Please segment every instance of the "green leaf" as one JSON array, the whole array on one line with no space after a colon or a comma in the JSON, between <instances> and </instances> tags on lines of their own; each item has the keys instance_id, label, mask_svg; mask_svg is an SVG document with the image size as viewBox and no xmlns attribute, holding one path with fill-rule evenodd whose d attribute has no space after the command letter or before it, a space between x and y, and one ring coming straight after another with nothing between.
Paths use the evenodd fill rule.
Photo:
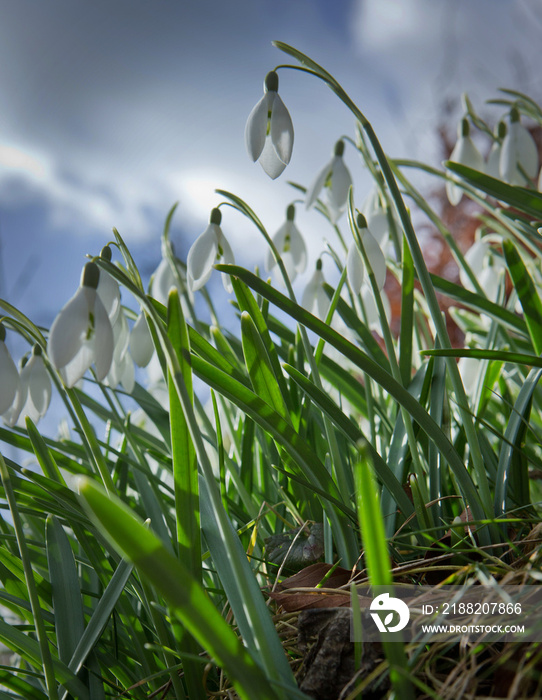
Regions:
<instances>
[{"instance_id":1,"label":"green leaf","mask_svg":"<svg viewBox=\"0 0 542 700\"><path fill-rule=\"evenodd\" d=\"M46 522L46 536L47 556L52 595L52 603L55 615L55 626L57 638L57 649L60 660L68 664L78 643L84 633L84 620L79 580L72 549L68 538L58 518L49 515Z\"/></svg>"},{"instance_id":2,"label":"green leaf","mask_svg":"<svg viewBox=\"0 0 542 700\"><path fill-rule=\"evenodd\" d=\"M522 259L513 244L510 240L503 240L503 249L507 266L520 302L523 309L525 319L535 352L539 356L542 352L542 304L536 288L528 272Z\"/></svg>"},{"instance_id":3,"label":"green leaf","mask_svg":"<svg viewBox=\"0 0 542 700\"><path fill-rule=\"evenodd\" d=\"M203 589L188 571L185 566L168 552L158 538L137 519L128 507L115 497L107 497L103 490L91 479L81 478L80 493L86 509L98 527L123 556L132 561L135 566L164 597L175 615L192 635L226 672L241 698L249 700L253 697L254 688L258 688L262 700L274 700L278 697L268 682L262 682L262 672L240 640L214 607Z\"/></svg>"},{"instance_id":4,"label":"green leaf","mask_svg":"<svg viewBox=\"0 0 542 700\"><path fill-rule=\"evenodd\" d=\"M273 408L283 418L290 423L290 417L274 371L265 346L253 320L248 312L243 312L241 316L241 325L243 349L246 363L249 374L255 393Z\"/></svg>"},{"instance_id":5,"label":"green leaf","mask_svg":"<svg viewBox=\"0 0 542 700\"><path fill-rule=\"evenodd\" d=\"M445 167L458 175L468 183L474 187L518 210L523 214L538 219L542 219L542 195L534 190L510 185L504 182L461 164L447 161Z\"/></svg>"}]
</instances>

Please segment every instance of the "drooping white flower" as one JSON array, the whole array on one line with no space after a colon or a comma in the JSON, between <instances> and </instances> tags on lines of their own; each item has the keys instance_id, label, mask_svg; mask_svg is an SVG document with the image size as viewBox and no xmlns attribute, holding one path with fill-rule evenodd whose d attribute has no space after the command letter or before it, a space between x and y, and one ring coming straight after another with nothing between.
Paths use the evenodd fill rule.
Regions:
<instances>
[{"instance_id":1,"label":"drooping white flower","mask_svg":"<svg viewBox=\"0 0 542 700\"><path fill-rule=\"evenodd\" d=\"M130 353L134 362L140 367L146 367L152 358L154 351L154 346L145 313L141 312L134 325L130 334Z\"/></svg>"},{"instance_id":2,"label":"drooping white flower","mask_svg":"<svg viewBox=\"0 0 542 700\"><path fill-rule=\"evenodd\" d=\"M506 269L504 261L494 253L489 243L482 238L476 241L465 254L465 259L478 281L482 289L489 300L496 302L502 277ZM459 272L461 282L466 289L470 291L476 291L475 287L463 267Z\"/></svg>"},{"instance_id":3,"label":"drooping white flower","mask_svg":"<svg viewBox=\"0 0 542 700\"><path fill-rule=\"evenodd\" d=\"M504 137L506 136L507 130L506 124L502 121L500 121L496 129L495 139L490 150L485 167L486 174L490 176L498 179L501 177L500 172L500 162L502 150L502 145Z\"/></svg>"},{"instance_id":4,"label":"drooping white flower","mask_svg":"<svg viewBox=\"0 0 542 700\"><path fill-rule=\"evenodd\" d=\"M276 72L272 71L267 74L264 83L264 95L252 110L248 118L245 129L245 142L248 153L254 162L259 161L263 169L272 179L276 179L283 171L290 160L293 148L294 134L292 121L288 111L278 93L278 76Z\"/></svg>"},{"instance_id":5,"label":"drooping white flower","mask_svg":"<svg viewBox=\"0 0 542 700\"><path fill-rule=\"evenodd\" d=\"M382 289L385 283L387 269L385 259L382 251L377 241L367 227L367 223L365 218L362 214L358 214L357 221L360 239L375 277L378 288ZM347 274L349 283L352 290L355 294L359 294L364 280L364 273L365 267L362 255L355 239L350 246L347 258Z\"/></svg>"},{"instance_id":6,"label":"drooping white flower","mask_svg":"<svg viewBox=\"0 0 542 700\"><path fill-rule=\"evenodd\" d=\"M534 179L538 172L538 153L536 144L528 130L521 124L519 112L516 108L512 108L510 115L510 123L502 144L499 168L502 179L509 184L524 186L527 184L525 175L529 178Z\"/></svg>"},{"instance_id":7,"label":"drooping white flower","mask_svg":"<svg viewBox=\"0 0 542 700\"><path fill-rule=\"evenodd\" d=\"M133 360L128 349L130 336L128 324L124 312L121 310L113 327L114 350L110 369L107 375L106 380L109 386L114 387L120 384L129 394L133 391L135 380L135 373Z\"/></svg>"},{"instance_id":8,"label":"drooping white flower","mask_svg":"<svg viewBox=\"0 0 542 700\"><path fill-rule=\"evenodd\" d=\"M332 223L335 224L345 209L347 202L349 189L352 184L352 178L343 160L344 146L344 142L340 139L335 145L333 157L329 162L318 174L307 191L306 196L306 209L310 208L316 201L321 192L325 187L326 201Z\"/></svg>"},{"instance_id":9,"label":"drooping white flower","mask_svg":"<svg viewBox=\"0 0 542 700\"><path fill-rule=\"evenodd\" d=\"M178 289L182 304L183 298L183 294L188 290L189 295L192 295L186 280L186 275L180 263L174 258L175 268L167 255L166 243L162 242L162 259L151 277L150 291L150 295L162 304L167 307L170 289ZM173 251L173 246L170 242L169 244ZM183 305L183 311L186 312Z\"/></svg>"},{"instance_id":10,"label":"drooping white flower","mask_svg":"<svg viewBox=\"0 0 542 700\"><path fill-rule=\"evenodd\" d=\"M16 397L11 407L3 416L4 421L11 427L15 425L25 426L24 418L29 417L35 425L46 413L51 400L52 390L51 381L43 359L41 346L35 344L30 358L22 368L20 374L20 382Z\"/></svg>"},{"instance_id":11,"label":"drooping white flower","mask_svg":"<svg viewBox=\"0 0 542 700\"><path fill-rule=\"evenodd\" d=\"M448 160L461 164L478 171L484 172L484 159L475 145L470 135L470 126L468 121L465 117L461 122L458 129L458 140ZM460 201L463 193L463 189L449 178L446 182L446 191L448 199L452 205L456 206Z\"/></svg>"},{"instance_id":12,"label":"drooping white flower","mask_svg":"<svg viewBox=\"0 0 542 700\"><path fill-rule=\"evenodd\" d=\"M302 274L306 268L307 258L306 246L303 237L294 223L295 211L295 207L291 204L287 209L287 214L286 221L273 236L272 240L281 257L289 277L292 282L298 274ZM271 271L276 264L276 261L272 250L269 248L266 256L265 267L267 271ZM282 281L282 277L278 278Z\"/></svg>"},{"instance_id":13,"label":"drooping white flower","mask_svg":"<svg viewBox=\"0 0 542 700\"><path fill-rule=\"evenodd\" d=\"M87 369L94 363L98 381L104 380L111 366L114 345L112 328L106 309L97 293L100 271L95 263L89 262L84 267L80 285L76 293L61 310L54 321L49 334L48 353L52 363L61 373L67 387L71 387L82 378Z\"/></svg>"},{"instance_id":14,"label":"drooping white flower","mask_svg":"<svg viewBox=\"0 0 542 700\"><path fill-rule=\"evenodd\" d=\"M367 226L374 237L377 241L384 254L386 252L390 238L390 218L397 230L401 231L401 225L397 214L394 207L388 205L386 201L382 198L378 188L374 187L362 205L361 210L365 216L367 221Z\"/></svg>"},{"instance_id":15,"label":"drooping white flower","mask_svg":"<svg viewBox=\"0 0 542 700\"><path fill-rule=\"evenodd\" d=\"M5 343L6 332L4 326L0 322L0 415L5 413L10 407L14 401L19 387L19 374L16 366L12 359L8 349Z\"/></svg>"},{"instance_id":16,"label":"drooping white flower","mask_svg":"<svg viewBox=\"0 0 542 700\"><path fill-rule=\"evenodd\" d=\"M212 210L208 227L196 240L188 252L187 262L188 284L190 289L194 292L204 286L210 277L214 266L218 262L229 264L235 263L233 252L220 227L221 219L220 209L216 208ZM231 293L232 287L229 276L223 274L222 279L226 292Z\"/></svg>"},{"instance_id":17,"label":"drooping white flower","mask_svg":"<svg viewBox=\"0 0 542 700\"><path fill-rule=\"evenodd\" d=\"M302 296L301 305L311 313L316 316L325 321L330 305L330 301L323 287L325 281L322 269L322 263L320 259L316 262L316 268L307 285Z\"/></svg>"},{"instance_id":18,"label":"drooping white flower","mask_svg":"<svg viewBox=\"0 0 542 700\"><path fill-rule=\"evenodd\" d=\"M118 282L105 270L101 270L97 290L97 292L108 314L111 324L114 324L120 312L120 304L121 300ZM112 257L110 246L104 246L100 254L101 258L110 262Z\"/></svg>"}]
</instances>

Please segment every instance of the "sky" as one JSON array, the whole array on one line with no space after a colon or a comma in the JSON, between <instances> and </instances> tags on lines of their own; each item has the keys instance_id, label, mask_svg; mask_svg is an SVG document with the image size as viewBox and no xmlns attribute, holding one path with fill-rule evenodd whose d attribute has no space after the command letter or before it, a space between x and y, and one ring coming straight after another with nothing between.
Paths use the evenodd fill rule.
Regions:
<instances>
[{"instance_id":1,"label":"sky","mask_svg":"<svg viewBox=\"0 0 542 700\"><path fill-rule=\"evenodd\" d=\"M274 38L296 46L333 73L369 118L387 153L393 157L427 158L437 165L442 158L437 146L436 129L443 118L458 120L461 92L468 91L475 105L497 121L501 111L482 106L502 85L542 96L539 56L542 36L542 5L537 0L317 0L151 0L0 0L0 295L46 327L77 288L86 253L97 254L116 227L127 242L146 279L160 260L160 235L170 206L179 201L171 236L182 258L207 224L210 209L220 202L214 188L230 190L248 201L272 234L282 223L286 207L296 196L287 180L307 185L330 157L335 141L343 134L354 135L352 117L323 84L300 72L281 70L279 92L292 117L295 131L294 154L284 174L273 183L245 153L244 128L248 113L261 96L264 75L280 63L291 62L270 44ZM266 249L254 229L233 210L224 210L222 227L240 263L252 269L263 262ZM296 221L309 243L311 264L322 250L324 232L318 214L299 207ZM357 202L368 194L369 183L356 154L347 149L344 158L353 175ZM222 288L215 274L209 287L218 293ZM311 271L296 283L301 289Z\"/></svg>"}]
</instances>

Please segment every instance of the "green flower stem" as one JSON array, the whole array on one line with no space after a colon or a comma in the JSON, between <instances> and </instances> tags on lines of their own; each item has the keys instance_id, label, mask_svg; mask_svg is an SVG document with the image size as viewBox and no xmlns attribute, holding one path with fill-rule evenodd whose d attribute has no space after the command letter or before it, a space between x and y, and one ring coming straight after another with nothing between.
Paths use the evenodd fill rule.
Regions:
<instances>
[{"instance_id":1,"label":"green flower stem","mask_svg":"<svg viewBox=\"0 0 542 700\"><path fill-rule=\"evenodd\" d=\"M398 212L407 238L417 272L431 315L442 348L451 348L451 344L431 279L425 263L421 249L407 210L390 166L378 139L369 121L334 78L326 71L304 54L281 42L273 42L279 49L291 55L310 68L312 72L325 82L353 114L363 129L373 149ZM468 408L468 402L456 361L448 358L447 367L465 430L483 507L487 517L491 518L494 511L489 483L475 427ZM485 530L479 533L483 544L489 544L490 537ZM307 71L307 67L289 66L294 69Z\"/></svg>"},{"instance_id":2,"label":"green flower stem","mask_svg":"<svg viewBox=\"0 0 542 700\"><path fill-rule=\"evenodd\" d=\"M12 517L16 536L25 576L26 583L41 654L48 696L52 700L58 700L58 691L54 667L38 595L34 578L32 564L26 542L23 525L18 508L16 498L7 466L0 452L0 476Z\"/></svg>"}]
</instances>

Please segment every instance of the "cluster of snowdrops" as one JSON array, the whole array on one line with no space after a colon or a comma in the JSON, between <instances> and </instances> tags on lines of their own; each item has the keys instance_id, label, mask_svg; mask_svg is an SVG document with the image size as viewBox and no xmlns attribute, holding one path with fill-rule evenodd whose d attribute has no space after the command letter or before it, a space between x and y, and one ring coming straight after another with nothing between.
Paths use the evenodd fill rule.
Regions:
<instances>
[{"instance_id":1,"label":"cluster of snowdrops","mask_svg":"<svg viewBox=\"0 0 542 700\"><path fill-rule=\"evenodd\" d=\"M146 368L154 353L153 341L143 310L130 328L117 281L91 260L84 267L79 288L59 313L51 327L46 348L37 344L22 357L17 368L6 345L6 324L0 323L0 414L7 425L23 427L27 416L35 423L47 412L53 388L44 355L58 372L67 388L78 384L93 364L96 381L131 392L135 383L135 365ZM388 318L391 311L384 290L388 262L394 257L389 225L400 231L399 218L393 204L383 189L375 185L356 215L356 231L346 252L346 270L350 292L359 299L367 326L378 333L381 321L367 270L373 274ZM538 177L538 189L542 190L542 178L536 145L528 129L522 125L518 108L512 107L495 129L486 161L471 136L471 121L467 114L460 122L457 142L449 159L513 185L532 186ZM163 258L150 280L149 295L164 305L172 288L192 296L208 282L216 263L235 263L234 253L221 227L222 212L216 207L211 213L209 225L193 244L184 265L163 248ZM249 115L245 130L246 148L253 161L258 161L272 180L279 176L291 160L294 138L292 119L278 92L278 75L272 70L265 78L263 96ZM353 182L351 174L344 161L345 141L341 139L335 145L332 157L316 176L304 195L307 209L319 202L333 226L345 212ZM273 237L265 259L266 270L271 272L281 258L279 282L284 285L306 270L307 252L303 237L295 223L295 206L290 204L286 211L286 220ZM506 270L505 262L495 250L501 242L499 235L489 234L478 238L465 255L465 260L489 300L497 302ZM301 305L321 319L326 319L330 304L319 259L316 268L303 293ZM458 205L464 192L463 186L448 173L446 192L451 205ZM475 291L471 276L462 268L461 281L465 288ZM99 257L111 261L111 248L106 246ZM530 269L536 282L542 282L540 270ZM227 292L232 292L229 276L222 274ZM463 359L463 372L467 371L468 361ZM333 323L346 332L334 316Z\"/></svg>"}]
</instances>

